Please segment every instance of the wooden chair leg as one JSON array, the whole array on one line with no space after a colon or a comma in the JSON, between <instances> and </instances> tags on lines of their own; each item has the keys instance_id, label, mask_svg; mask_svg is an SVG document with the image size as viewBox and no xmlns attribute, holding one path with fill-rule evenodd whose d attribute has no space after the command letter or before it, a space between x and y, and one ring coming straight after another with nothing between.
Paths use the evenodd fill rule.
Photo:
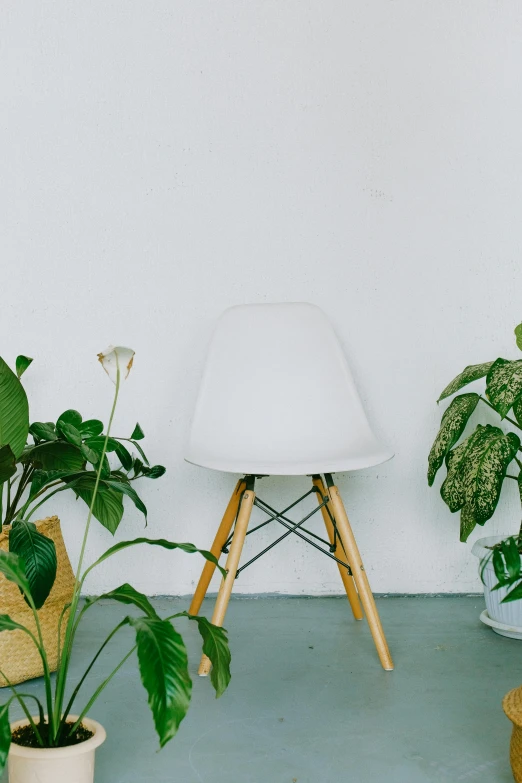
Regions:
<instances>
[{"instance_id":1,"label":"wooden chair leg","mask_svg":"<svg viewBox=\"0 0 522 783\"><path fill-rule=\"evenodd\" d=\"M255 497L254 491L250 489L243 493L236 523L234 533L226 563L227 576L222 580L212 618L212 624L222 627L236 575ZM198 671L199 676L207 676L211 668L211 662L207 656L203 654Z\"/></svg>"},{"instance_id":2,"label":"wooden chair leg","mask_svg":"<svg viewBox=\"0 0 522 783\"><path fill-rule=\"evenodd\" d=\"M339 571L355 620L363 620L363 612L353 578L345 567L338 563ZM347 556L340 544L339 538L336 539L332 522L325 505L321 509L323 519L331 545L336 544L336 550L332 553L341 559L347 559ZM317 497L319 504L327 494L321 476L313 476L313 485L318 489Z\"/></svg>"},{"instance_id":3,"label":"wooden chair leg","mask_svg":"<svg viewBox=\"0 0 522 783\"><path fill-rule=\"evenodd\" d=\"M236 516L241 497L241 494L245 486L245 482L242 478L238 482L228 504L212 545L210 551L218 560L221 554L222 548L227 540ZM197 615L200 609L216 567L213 563L206 561L191 603L188 614Z\"/></svg>"},{"instance_id":4,"label":"wooden chair leg","mask_svg":"<svg viewBox=\"0 0 522 783\"><path fill-rule=\"evenodd\" d=\"M389 671L394 669L392 660L369 583L355 539L338 488L334 484L328 488L334 516L343 545L353 573L353 577L359 593L381 664L385 670Z\"/></svg>"}]
</instances>

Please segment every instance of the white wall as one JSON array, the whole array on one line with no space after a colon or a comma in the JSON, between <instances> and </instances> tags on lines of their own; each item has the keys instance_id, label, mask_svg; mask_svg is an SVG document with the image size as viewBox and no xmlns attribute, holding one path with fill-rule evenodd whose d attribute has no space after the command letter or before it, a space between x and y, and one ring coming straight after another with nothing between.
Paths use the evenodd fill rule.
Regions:
<instances>
[{"instance_id":1,"label":"white wall","mask_svg":"<svg viewBox=\"0 0 522 783\"><path fill-rule=\"evenodd\" d=\"M469 547L458 543L458 521L425 482L426 457L440 417L435 401L440 390L465 364L516 353L511 329L522 319L521 287L522 107L520 99L522 8L518 2L483 0L372 0L362 3L333 0L180 1L110 0L31 2L4 1L0 7L1 159L0 230L1 234L0 353L11 363L18 352L36 357L26 379L34 419L53 419L68 406L107 419L112 390L95 357L110 342L131 345L136 351L135 369L123 392L115 432L126 435L139 419L151 458L169 468L164 480L141 484L150 515L148 534L208 545L235 479L183 464L183 451L208 337L217 315L232 303L309 300L328 311L349 356L369 416L378 435L397 452L394 462L339 479L376 592L478 591L479 585ZM240 592L339 593L336 567L297 540L289 542L246 572L237 587ZM129 580L148 593L190 593L201 565L195 557L136 550L111 561L88 586L91 593ZM73 561L77 555L85 507L62 495L46 509L60 514ZM490 532L516 530L521 516L515 487L509 486ZM280 504L306 486L306 479L264 479L262 494ZM142 518L130 507L117 538L143 534ZM90 539L89 557L103 550L113 539L99 526Z\"/></svg>"}]
</instances>

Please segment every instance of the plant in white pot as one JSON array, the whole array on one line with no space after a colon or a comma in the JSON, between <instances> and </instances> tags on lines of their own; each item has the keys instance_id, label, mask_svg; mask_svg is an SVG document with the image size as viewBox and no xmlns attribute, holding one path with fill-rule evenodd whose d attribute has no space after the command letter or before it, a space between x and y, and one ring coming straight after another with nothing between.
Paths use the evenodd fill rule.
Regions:
<instances>
[{"instance_id":1,"label":"plant in white pot","mask_svg":"<svg viewBox=\"0 0 522 783\"><path fill-rule=\"evenodd\" d=\"M460 539L464 543L477 525L483 525L494 515L505 479L517 482L522 498L522 484L521 435L498 426L478 424L470 436L459 442L470 417L480 403L496 412L502 423L522 431L522 360L508 360L499 358L494 361L466 367L441 393L438 402L451 397L471 382L485 378L485 396L473 392L456 395L443 414L440 429L431 449L428 460L428 481L431 486L440 467L445 463L447 472L439 492L452 513L460 510ZM522 603L505 600L508 591L505 585L498 588L494 565L502 555L508 554L514 540L507 535L478 539L471 550L481 561L480 571L483 582L487 609L480 617L498 633L522 639ZM515 328L517 345L522 351L522 324ZM516 539L518 548L522 543L520 533Z\"/></svg>"},{"instance_id":2,"label":"plant in white pot","mask_svg":"<svg viewBox=\"0 0 522 783\"><path fill-rule=\"evenodd\" d=\"M62 610L71 600L75 580L62 535L60 521L55 515L42 519L34 518L38 509L63 491L72 492L90 507L100 461L102 470L92 515L114 535L124 514L123 498L127 497L146 518L147 510L135 488L142 477L155 479L164 474L165 468L159 465L150 466L142 447L143 432L138 423L129 438L109 437L105 442L104 425L99 419L84 419L78 411L70 409L61 414L55 422L30 422L28 397L20 379L33 360L25 356L17 356L14 372L0 356L0 550L8 550L24 558L26 569L35 570L43 549L56 571L52 594L40 595L37 589L32 593L36 608L40 610L40 624L50 670L56 670L58 650L57 630ZM0 634L0 655L1 667L12 684L43 675L42 661L27 633ZM11 618L37 633L32 612L15 585L0 574L0 606ZM8 681L0 675L0 686L5 687ZM104 446L110 457L100 457Z\"/></svg>"},{"instance_id":3,"label":"plant in white pot","mask_svg":"<svg viewBox=\"0 0 522 783\"><path fill-rule=\"evenodd\" d=\"M172 542L162 539L139 538L115 544L87 568L84 564L87 539L102 478L104 462L121 381L128 376L134 353L127 348L111 348L98 356L115 385L115 394L106 435L103 443L85 527L70 606L65 607L61 619L66 629L59 650L57 675L54 684L51 678L48 659L43 640L37 603L43 605L53 586L56 570L50 547L44 546L29 569L23 558L11 551L0 551L0 573L17 586L31 610L36 630L32 631L5 614L0 614L0 633L27 633L38 652L44 669L44 692L41 698L23 692L13 685L11 697L0 707L0 776L9 757L9 783L92 783L94 772L94 751L105 739L105 730L87 715L97 699L126 660L136 651L141 679L146 690L161 748L174 736L189 707L192 685L188 670L187 652L182 638L170 622L176 617L185 616L196 622L203 640L203 650L213 663L211 680L218 697L225 690L230 679L230 654L225 630L213 625L205 618L182 612L167 618L160 618L147 597L126 583L103 595L81 602L81 590L89 573L108 558L128 547L142 544L193 553L198 552L217 565L211 553L197 549L193 544ZM85 614L101 598L114 600L138 608L139 616L126 616L109 634L72 690L68 693L69 668L77 630ZM135 643L109 675L77 706L79 696L97 659L121 628L130 626L135 632ZM19 703L26 719L10 723L9 712L12 703Z\"/></svg>"}]
</instances>

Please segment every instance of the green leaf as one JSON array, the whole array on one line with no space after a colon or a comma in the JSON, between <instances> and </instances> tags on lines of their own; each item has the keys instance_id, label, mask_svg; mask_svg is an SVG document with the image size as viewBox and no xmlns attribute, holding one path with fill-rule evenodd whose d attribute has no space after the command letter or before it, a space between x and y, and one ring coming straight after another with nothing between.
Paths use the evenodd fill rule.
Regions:
<instances>
[{"instance_id":1,"label":"green leaf","mask_svg":"<svg viewBox=\"0 0 522 783\"><path fill-rule=\"evenodd\" d=\"M29 426L29 431L37 441L54 441L58 439L55 429L54 423L35 422Z\"/></svg>"},{"instance_id":2,"label":"green leaf","mask_svg":"<svg viewBox=\"0 0 522 783\"><path fill-rule=\"evenodd\" d=\"M45 602L53 586L56 576L57 564L56 551L54 541L39 532L35 524L24 520L17 520L12 525L9 535L9 551L17 555L25 562L25 574L29 583L32 596L37 609L41 608Z\"/></svg>"},{"instance_id":3,"label":"green leaf","mask_svg":"<svg viewBox=\"0 0 522 783\"><path fill-rule=\"evenodd\" d=\"M29 497L33 497L48 484L52 483L58 479L62 479L66 476L74 475L70 471L64 470L44 471L40 469L36 469L33 474L30 488Z\"/></svg>"},{"instance_id":4,"label":"green leaf","mask_svg":"<svg viewBox=\"0 0 522 783\"><path fill-rule=\"evenodd\" d=\"M60 423L65 423L70 424L77 428L80 428L82 422L82 418L81 414L77 411L73 409L69 409L60 415L57 421L57 428Z\"/></svg>"},{"instance_id":5,"label":"green leaf","mask_svg":"<svg viewBox=\"0 0 522 783\"><path fill-rule=\"evenodd\" d=\"M509 593L502 599L501 603L506 603L521 599L522 597L522 581Z\"/></svg>"},{"instance_id":6,"label":"green leaf","mask_svg":"<svg viewBox=\"0 0 522 783\"><path fill-rule=\"evenodd\" d=\"M92 420L87 420L82 423L79 428L83 438L91 437L99 436L103 432L104 426L102 422L95 419L90 419Z\"/></svg>"},{"instance_id":7,"label":"green leaf","mask_svg":"<svg viewBox=\"0 0 522 783\"><path fill-rule=\"evenodd\" d=\"M11 731L9 719L9 702L0 708L0 776L5 768L11 743Z\"/></svg>"},{"instance_id":8,"label":"green leaf","mask_svg":"<svg viewBox=\"0 0 522 783\"><path fill-rule=\"evenodd\" d=\"M486 376L493 364L493 362L489 362L480 364L467 366L443 391L439 397L438 402L449 396L450 396L466 385L474 381Z\"/></svg>"},{"instance_id":9,"label":"green leaf","mask_svg":"<svg viewBox=\"0 0 522 783\"><path fill-rule=\"evenodd\" d=\"M140 440L144 438L145 436L143 431L139 424L140 423L137 423L130 437L131 440Z\"/></svg>"},{"instance_id":10,"label":"green leaf","mask_svg":"<svg viewBox=\"0 0 522 783\"><path fill-rule=\"evenodd\" d=\"M133 463L133 459L130 453L126 448L120 441L116 440L117 447L116 445L115 451L124 469L128 471L132 468Z\"/></svg>"},{"instance_id":11,"label":"green leaf","mask_svg":"<svg viewBox=\"0 0 522 783\"><path fill-rule=\"evenodd\" d=\"M62 470L72 472L76 472L82 470L85 460L80 450L72 444L64 441L58 441L43 443L25 450L21 458L22 463L31 463L36 467L45 471Z\"/></svg>"},{"instance_id":12,"label":"green leaf","mask_svg":"<svg viewBox=\"0 0 522 783\"><path fill-rule=\"evenodd\" d=\"M105 528L114 535L121 521L123 514L123 505L121 493L117 492L100 480L96 497L93 508L93 515ZM69 483L76 493L90 508L92 500L96 478L94 471L91 478L86 475Z\"/></svg>"},{"instance_id":13,"label":"green leaf","mask_svg":"<svg viewBox=\"0 0 522 783\"><path fill-rule=\"evenodd\" d=\"M136 449L138 451L144 462L147 466L149 465L149 461L143 449L140 445L136 440L132 440L131 442Z\"/></svg>"},{"instance_id":14,"label":"green leaf","mask_svg":"<svg viewBox=\"0 0 522 783\"><path fill-rule=\"evenodd\" d=\"M85 444L91 448L95 450L100 454L102 453L105 441L105 436L97 436L93 437L85 438ZM117 450L119 443L113 438L109 437L107 440L106 452L113 452Z\"/></svg>"},{"instance_id":15,"label":"green leaf","mask_svg":"<svg viewBox=\"0 0 522 783\"><path fill-rule=\"evenodd\" d=\"M133 467L134 477L138 476L141 472L144 466L143 462L138 458L135 458L133 462Z\"/></svg>"},{"instance_id":16,"label":"green leaf","mask_svg":"<svg viewBox=\"0 0 522 783\"><path fill-rule=\"evenodd\" d=\"M134 489L127 483L110 480L105 480L103 483L117 492L124 494L132 500L136 508L143 513L147 520L147 511L146 507Z\"/></svg>"},{"instance_id":17,"label":"green leaf","mask_svg":"<svg viewBox=\"0 0 522 783\"><path fill-rule=\"evenodd\" d=\"M509 537L509 538L501 542L500 547L505 564L509 581L510 580L521 578L521 560L517 544L515 537Z\"/></svg>"},{"instance_id":18,"label":"green leaf","mask_svg":"<svg viewBox=\"0 0 522 783\"><path fill-rule=\"evenodd\" d=\"M0 632L5 631L17 630L21 630L27 633L28 629L24 626L18 623L6 614L0 614Z\"/></svg>"},{"instance_id":19,"label":"green leaf","mask_svg":"<svg viewBox=\"0 0 522 783\"><path fill-rule=\"evenodd\" d=\"M92 604L103 599L109 599L118 601L125 604L131 604L137 607L145 613L148 617L160 619L157 613L147 597L133 588L130 584L126 583L117 588L94 598L86 598L86 604Z\"/></svg>"},{"instance_id":20,"label":"green leaf","mask_svg":"<svg viewBox=\"0 0 522 783\"><path fill-rule=\"evenodd\" d=\"M517 347L521 350L522 350L522 323L515 327L514 333L515 333Z\"/></svg>"},{"instance_id":21,"label":"green leaf","mask_svg":"<svg viewBox=\"0 0 522 783\"><path fill-rule=\"evenodd\" d=\"M203 652L210 660L212 664L211 676L211 681L216 693L216 698L219 698L227 688L231 678L230 667L231 657L226 630L211 623L204 617L188 615L191 620L195 620L198 624L199 631L203 640Z\"/></svg>"},{"instance_id":22,"label":"green leaf","mask_svg":"<svg viewBox=\"0 0 522 783\"><path fill-rule=\"evenodd\" d=\"M503 418L507 415L516 400L522 393L522 360L513 361L509 361L499 358L494 363L487 375L486 396L501 416Z\"/></svg>"},{"instance_id":23,"label":"green leaf","mask_svg":"<svg viewBox=\"0 0 522 783\"><path fill-rule=\"evenodd\" d=\"M141 470L143 476L152 479L156 479L164 475L166 471L165 467L160 465L156 465L151 467L146 466L142 466Z\"/></svg>"},{"instance_id":24,"label":"green leaf","mask_svg":"<svg viewBox=\"0 0 522 783\"><path fill-rule=\"evenodd\" d=\"M10 581L14 582L19 588L24 595L31 595L30 586L25 573L25 567L23 561L15 553L0 550L0 572Z\"/></svg>"},{"instance_id":25,"label":"green leaf","mask_svg":"<svg viewBox=\"0 0 522 783\"><path fill-rule=\"evenodd\" d=\"M19 355L16 359L16 373L18 378L20 379L22 375L27 369L29 367L33 360L32 358L23 355Z\"/></svg>"},{"instance_id":26,"label":"green leaf","mask_svg":"<svg viewBox=\"0 0 522 783\"><path fill-rule=\"evenodd\" d=\"M111 547L87 569L89 571L117 552L134 545L144 544L161 547L170 550L179 549L187 553L199 553L207 560L213 563L217 566L224 577L226 576L226 571L219 564L217 559L209 551L197 549L192 543L179 543L173 542L163 539L151 539L140 537L132 540L123 541L116 544Z\"/></svg>"},{"instance_id":27,"label":"green leaf","mask_svg":"<svg viewBox=\"0 0 522 783\"><path fill-rule=\"evenodd\" d=\"M0 357L0 444L10 446L16 458L20 456L26 443L29 429L29 410L27 397L24 389L17 376Z\"/></svg>"},{"instance_id":28,"label":"green leaf","mask_svg":"<svg viewBox=\"0 0 522 783\"><path fill-rule=\"evenodd\" d=\"M476 442L481 439L485 439L484 427L479 424L475 431L465 440L447 454L446 458L447 476L441 487L440 492L443 499L453 514L464 506L466 501L465 490L462 481L462 466L465 462L467 454L471 452Z\"/></svg>"},{"instance_id":29,"label":"green leaf","mask_svg":"<svg viewBox=\"0 0 522 783\"><path fill-rule=\"evenodd\" d=\"M15 457L9 444L4 446L0 446L0 485L9 479L15 474L17 470ZM0 486L0 494L2 490Z\"/></svg>"},{"instance_id":30,"label":"green leaf","mask_svg":"<svg viewBox=\"0 0 522 783\"><path fill-rule=\"evenodd\" d=\"M82 436L79 430L75 426L64 421L59 421L57 424L57 430L66 440L79 448L82 446Z\"/></svg>"},{"instance_id":31,"label":"green leaf","mask_svg":"<svg viewBox=\"0 0 522 783\"><path fill-rule=\"evenodd\" d=\"M459 439L471 415L475 409L480 398L478 394L471 393L460 395L453 399L442 418L439 432L431 449L428 460L428 482L431 487L437 472L441 466L447 454Z\"/></svg>"},{"instance_id":32,"label":"green leaf","mask_svg":"<svg viewBox=\"0 0 522 783\"><path fill-rule=\"evenodd\" d=\"M147 617L143 618L129 618L129 623L135 629L140 673L142 681L148 695L148 702L152 712L155 726L162 747L173 737L186 714L190 703L192 684L188 671L188 661L186 649L182 638L169 621Z\"/></svg>"}]
</instances>

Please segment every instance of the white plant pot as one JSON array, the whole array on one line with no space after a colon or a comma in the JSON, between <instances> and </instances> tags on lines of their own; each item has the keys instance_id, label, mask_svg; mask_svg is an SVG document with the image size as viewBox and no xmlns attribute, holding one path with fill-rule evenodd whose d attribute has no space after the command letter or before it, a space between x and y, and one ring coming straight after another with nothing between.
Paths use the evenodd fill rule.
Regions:
<instances>
[{"instance_id":1,"label":"white plant pot","mask_svg":"<svg viewBox=\"0 0 522 783\"><path fill-rule=\"evenodd\" d=\"M487 611L482 613L481 620L493 628L496 633L511 638L522 639L522 600L515 601L503 604L501 602L511 588L502 588L495 591L491 590L498 582L491 562L482 570L481 562L483 558L491 555L491 549L487 548L498 543L508 537L508 535L501 536L497 535L479 539L473 545L472 552L479 560L479 573L481 573L484 584L484 593Z\"/></svg>"},{"instance_id":2,"label":"white plant pot","mask_svg":"<svg viewBox=\"0 0 522 783\"><path fill-rule=\"evenodd\" d=\"M11 743L8 760L9 778L9 783L93 783L94 779L95 749L104 742L106 735L104 728L94 720L83 718L82 723L94 733L91 738L79 744L60 748L31 748ZM12 731L30 722L26 719L11 723ZM71 719L76 720L77 716L70 715Z\"/></svg>"}]
</instances>

